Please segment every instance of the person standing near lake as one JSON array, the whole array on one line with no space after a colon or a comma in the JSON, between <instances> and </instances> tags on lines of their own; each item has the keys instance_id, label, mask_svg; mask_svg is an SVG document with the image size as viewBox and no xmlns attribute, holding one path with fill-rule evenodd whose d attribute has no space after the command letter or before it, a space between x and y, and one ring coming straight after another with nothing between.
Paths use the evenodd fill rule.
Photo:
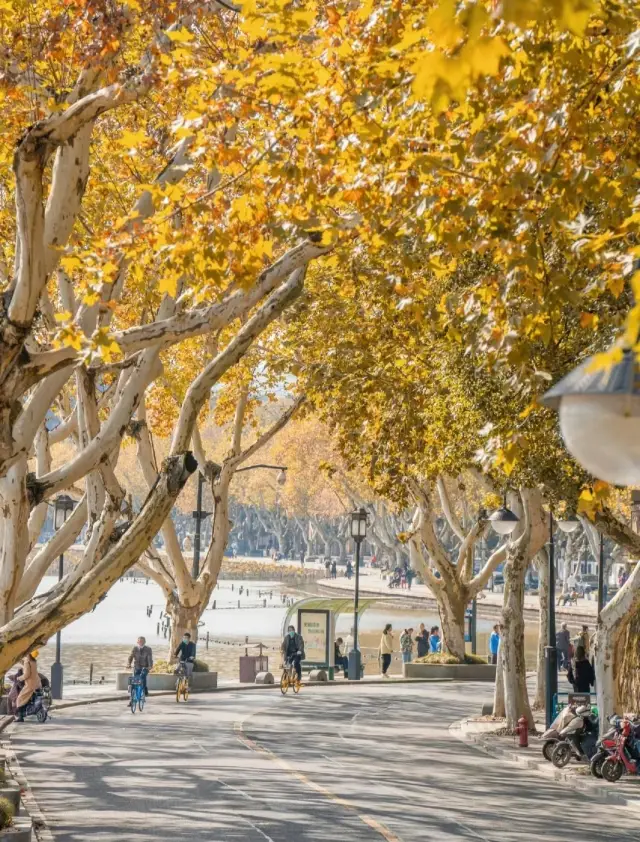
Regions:
<instances>
[{"instance_id":1,"label":"person standing near lake","mask_svg":"<svg viewBox=\"0 0 640 842\"><path fill-rule=\"evenodd\" d=\"M417 644L417 657L420 658L426 656L429 650L429 635L425 628L425 624L421 622L418 634L415 639Z\"/></svg>"},{"instance_id":2,"label":"person standing near lake","mask_svg":"<svg viewBox=\"0 0 640 842\"><path fill-rule=\"evenodd\" d=\"M384 628L381 638L380 646L381 668L381 673L384 678L389 678L387 672L391 663L394 644L392 630L392 624L388 623Z\"/></svg>"},{"instance_id":3,"label":"person standing near lake","mask_svg":"<svg viewBox=\"0 0 640 842\"><path fill-rule=\"evenodd\" d=\"M567 623L562 623L561 628L556 634L556 647L559 653L558 668L568 668L570 664L570 634Z\"/></svg>"},{"instance_id":4,"label":"person standing near lake","mask_svg":"<svg viewBox=\"0 0 640 842\"><path fill-rule=\"evenodd\" d=\"M488 663L493 665L497 664L498 651L500 643L499 625L497 624L493 626L493 631L489 639L489 656Z\"/></svg>"},{"instance_id":5,"label":"person standing near lake","mask_svg":"<svg viewBox=\"0 0 640 842\"><path fill-rule=\"evenodd\" d=\"M576 649L576 655L574 663L569 665L567 676L568 680L573 686L575 693L591 693L591 688L595 683L595 675L593 667L587 657L583 646L579 645Z\"/></svg>"},{"instance_id":6,"label":"person standing near lake","mask_svg":"<svg viewBox=\"0 0 640 842\"><path fill-rule=\"evenodd\" d=\"M591 642L588 627L587 625L583 625L582 630L578 638L576 653L579 648L583 647L586 658L588 658L590 653L590 644Z\"/></svg>"},{"instance_id":7,"label":"person standing near lake","mask_svg":"<svg viewBox=\"0 0 640 842\"><path fill-rule=\"evenodd\" d=\"M408 629L405 629L400 638L400 644L403 663L409 663L412 661L413 647L413 627Z\"/></svg>"}]
</instances>

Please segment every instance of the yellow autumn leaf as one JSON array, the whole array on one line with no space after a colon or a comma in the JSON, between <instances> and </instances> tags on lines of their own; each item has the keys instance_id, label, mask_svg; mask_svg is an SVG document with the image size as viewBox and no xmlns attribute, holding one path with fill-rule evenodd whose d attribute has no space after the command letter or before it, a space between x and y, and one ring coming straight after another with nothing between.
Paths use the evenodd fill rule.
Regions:
<instances>
[{"instance_id":1,"label":"yellow autumn leaf","mask_svg":"<svg viewBox=\"0 0 640 842\"><path fill-rule=\"evenodd\" d=\"M138 131L125 131L117 141L118 145L122 146L128 149L136 148L142 145L148 139L147 135L144 131L140 130Z\"/></svg>"},{"instance_id":2,"label":"yellow autumn leaf","mask_svg":"<svg viewBox=\"0 0 640 842\"><path fill-rule=\"evenodd\" d=\"M175 30L166 30L165 35L174 43L186 44L194 40L194 35L186 28L183 27Z\"/></svg>"},{"instance_id":3,"label":"yellow autumn leaf","mask_svg":"<svg viewBox=\"0 0 640 842\"><path fill-rule=\"evenodd\" d=\"M61 323L69 321L72 317L71 312L67 311L62 311L62 312L54 314L54 317L57 322Z\"/></svg>"},{"instance_id":4,"label":"yellow autumn leaf","mask_svg":"<svg viewBox=\"0 0 640 842\"><path fill-rule=\"evenodd\" d=\"M82 264L81 260L75 256L66 256L61 258L60 264L66 273L71 273L75 270L80 268Z\"/></svg>"},{"instance_id":5,"label":"yellow autumn leaf","mask_svg":"<svg viewBox=\"0 0 640 842\"><path fill-rule=\"evenodd\" d=\"M95 306L100 300L100 294L97 290L90 288L88 292L83 296L83 303L90 307Z\"/></svg>"},{"instance_id":6,"label":"yellow autumn leaf","mask_svg":"<svg viewBox=\"0 0 640 842\"><path fill-rule=\"evenodd\" d=\"M253 210L249 203L249 201L246 196L241 196L234 200L232 204L232 210L233 214L239 221L243 222L250 221L253 217Z\"/></svg>"},{"instance_id":7,"label":"yellow autumn leaf","mask_svg":"<svg viewBox=\"0 0 640 842\"><path fill-rule=\"evenodd\" d=\"M465 58L468 62L472 76L485 75L493 76L497 74L499 69L500 59L511 54L509 49L501 37L493 37L491 38L481 38L477 41L468 45L463 52Z\"/></svg>"},{"instance_id":8,"label":"yellow autumn leaf","mask_svg":"<svg viewBox=\"0 0 640 842\"><path fill-rule=\"evenodd\" d=\"M579 36L583 35L591 16L597 9L597 4L592 0L563 0L560 20L570 31Z\"/></svg>"},{"instance_id":9,"label":"yellow autumn leaf","mask_svg":"<svg viewBox=\"0 0 640 842\"><path fill-rule=\"evenodd\" d=\"M456 11L457 5L456 0L440 0L436 7L427 15L427 25L431 32L431 41L440 47L449 48L455 46L464 34L462 29L456 20Z\"/></svg>"},{"instance_id":10,"label":"yellow autumn leaf","mask_svg":"<svg viewBox=\"0 0 640 842\"><path fill-rule=\"evenodd\" d=\"M172 297L176 297L178 279L175 275L167 274L163 274L158 283L158 289L161 294L166 294Z\"/></svg>"}]
</instances>

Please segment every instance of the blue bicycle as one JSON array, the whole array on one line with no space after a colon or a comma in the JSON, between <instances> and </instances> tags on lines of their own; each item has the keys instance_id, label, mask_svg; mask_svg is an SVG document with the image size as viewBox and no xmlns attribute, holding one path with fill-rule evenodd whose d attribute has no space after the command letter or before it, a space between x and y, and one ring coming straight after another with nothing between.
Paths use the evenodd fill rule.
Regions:
<instances>
[{"instance_id":1,"label":"blue bicycle","mask_svg":"<svg viewBox=\"0 0 640 842\"><path fill-rule=\"evenodd\" d=\"M137 707L141 713L145 703L145 678L148 671L145 669L136 672L129 678L130 704L131 711L134 715Z\"/></svg>"}]
</instances>

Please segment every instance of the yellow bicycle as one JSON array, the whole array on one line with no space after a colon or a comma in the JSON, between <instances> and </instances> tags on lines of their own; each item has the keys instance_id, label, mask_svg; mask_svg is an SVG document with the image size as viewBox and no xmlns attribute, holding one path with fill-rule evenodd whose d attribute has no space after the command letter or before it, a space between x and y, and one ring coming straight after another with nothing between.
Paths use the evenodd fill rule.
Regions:
<instances>
[{"instance_id":1,"label":"yellow bicycle","mask_svg":"<svg viewBox=\"0 0 640 842\"><path fill-rule=\"evenodd\" d=\"M184 662L180 662L176 670L176 702L179 703L181 698L186 702L189 696L189 683Z\"/></svg>"},{"instance_id":2,"label":"yellow bicycle","mask_svg":"<svg viewBox=\"0 0 640 842\"><path fill-rule=\"evenodd\" d=\"M295 694L298 694L302 685L299 679L293 662L288 662L283 666L283 670L280 681L281 694L285 695L290 686Z\"/></svg>"}]
</instances>

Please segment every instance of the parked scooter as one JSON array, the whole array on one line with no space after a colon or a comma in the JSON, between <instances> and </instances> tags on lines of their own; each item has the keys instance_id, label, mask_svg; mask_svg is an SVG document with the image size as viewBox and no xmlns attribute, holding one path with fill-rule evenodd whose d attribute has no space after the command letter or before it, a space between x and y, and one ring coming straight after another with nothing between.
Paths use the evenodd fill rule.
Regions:
<instances>
[{"instance_id":1,"label":"parked scooter","mask_svg":"<svg viewBox=\"0 0 640 842\"><path fill-rule=\"evenodd\" d=\"M601 769L602 777L609 782L616 782L624 773L631 774L640 774L640 750L638 732L640 728L640 723L634 722L625 717L621 724L620 731L615 736L616 749L603 761Z\"/></svg>"},{"instance_id":2,"label":"parked scooter","mask_svg":"<svg viewBox=\"0 0 640 842\"><path fill-rule=\"evenodd\" d=\"M541 739L543 742L542 753L546 760L551 762L553 752L557 744L561 739L561 733L576 716L576 709L574 705L569 705L562 709L549 728L542 734Z\"/></svg>"},{"instance_id":3,"label":"parked scooter","mask_svg":"<svg viewBox=\"0 0 640 842\"><path fill-rule=\"evenodd\" d=\"M614 714L607 718L610 725L609 730L599 739L596 745L596 752L592 757L590 763L590 770L592 775L597 778L602 778L602 766L605 760L616 751L617 743L616 736L620 733L622 724L623 718L616 714Z\"/></svg>"},{"instance_id":4,"label":"parked scooter","mask_svg":"<svg viewBox=\"0 0 640 842\"><path fill-rule=\"evenodd\" d=\"M582 706L576 709L576 715L562 731L560 740L553 749L552 762L558 768L562 768L568 764L572 758L582 762L588 762L595 753L598 737L598 717L592 713L590 706Z\"/></svg>"}]
</instances>

